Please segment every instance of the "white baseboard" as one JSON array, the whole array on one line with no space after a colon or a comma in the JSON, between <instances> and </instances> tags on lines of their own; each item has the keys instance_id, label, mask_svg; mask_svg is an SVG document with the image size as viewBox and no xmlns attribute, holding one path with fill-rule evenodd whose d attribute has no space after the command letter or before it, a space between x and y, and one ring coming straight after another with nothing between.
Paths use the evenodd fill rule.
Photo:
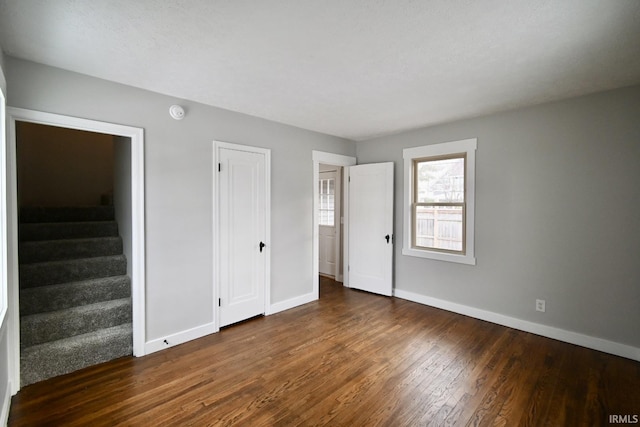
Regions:
<instances>
[{"instance_id":1,"label":"white baseboard","mask_svg":"<svg viewBox=\"0 0 640 427\"><path fill-rule=\"evenodd\" d=\"M273 314L293 308L314 301L318 299L318 295L312 292L301 296L292 298L284 301L273 304L271 304L267 313L265 314L269 315Z\"/></svg>"},{"instance_id":2,"label":"white baseboard","mask_svg":"<svg viewBox=\"0 0 640 427\"><path fill-rule=\"evenodd\" d=\"M8 420L10 408L11 396L11 381L8 381L5 388L4 393L4 398L2 402L2 405L0 409L0 425L5 426L8 424Z\"/></svg>"},{"instance_id":3,"label":"white baseboard","mask_svg":"<svg viewBox=\"0 0 640 427\"><path fill-rule=\"evenodd\" d=\"M210 334L218 331L213 322L204 325L153 340L145 343L145 353L146 355L190 341Z\"/></svg>"},{"instance_id":4,"label":"white baseboard","mask_svg":"<svg viewBox=\"0 0 640 427\"><path fill-rule=\"evenodd\" d=\"M430 297L399 289L394 289L394 296L403 299L438 308L508 327L569 343L619 356L634 360L640 361L640 348L635 347L562 329L523 320L476 308Z\"/></svg>"},{"instance_id":5,"label":"white baseboard","mask_svg":"<svg viewBox=\"0 0 640 427\"><path fill-rule=\"evenodd\" d=\"M210 323L184 331L149 341L144 344L145 355L149 354L202 337L214 333L218 332L219 329L215 327L214 323ZM309 293L301 296L270 305L265 315L274 314L286 310L317 300L318 296L313 293Z\"/></svg>"}]
</instances>

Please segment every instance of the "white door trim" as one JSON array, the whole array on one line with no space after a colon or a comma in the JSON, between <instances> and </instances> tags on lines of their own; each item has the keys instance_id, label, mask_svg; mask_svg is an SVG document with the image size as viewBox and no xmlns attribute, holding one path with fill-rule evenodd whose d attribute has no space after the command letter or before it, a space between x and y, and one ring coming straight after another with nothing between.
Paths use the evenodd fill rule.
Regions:
<instances>
[{"instance_id":1,"label":"white door trim","mask_svg":"<svg viewBox=\"0 0 640 427\"><path fill-rule=\"evenodd\" d=\"M313 287L312 292L314 300L319 298L319 218L318 214L319 198L319 191L317 183L319 179L319 166L321 163L330 165L343 166L352 166L356 164L356 158L354 157L331 153L313 150L312 152L313 170L313 205L312 210L313 224L312 271ZM348 202L343 206L344 214L344 231L343 254L343 269L348 265ZM344 185L343 199L347 201L348 193L348 186ZM348 274L344 270L344 286L348 286Z\"/></svg>"},{"instance_id":2,"label":"white door trim","mask_svg":"<svg viewBox=\"0 0 640 427\"><path fill-rule=\"evenodd\" d=\"M214 332L218 332L220 328L220 311L217 303L220 296L220 280L218 275L220 262L220 255L219 238L220 234L219 223L220 214L219 209L219 187L218 168L219 150L222 148L243 151L265 155L265 213L266 217L265 236L266 243L265 290L264 294L265 300L265 315L271 314L272 310L270 304L271 298L270 294L271 288L270 276L271 276L271 253L270 249L271 243L271 150L262 148L214 140L213 159L213 194L212 198L213 204L212 212L213 216L212 220L213 242L212 253L213 251L213 269L212 273L213 281L213 299L212 303L214 308Z\"/></svg>"},{"instance_id":3,"label":"white door trim","mask_svg":"<svg viewBox=\"0 0 640 427\"><path fill-rule=\"evenodd\" d=\"M145 319L145 268L144 177L144 130L140 128L25 109L8 107L7 112L8 144L7 155L8 183L7 187L8 261L9 305L10 311L8 329L10 347L9 362L10 379L12 384L12 395L20 389L19 311L15 308L19 307L19 272L17 251L18 247L17 167L16 156L16 122L20 121L127 137L131 139L131 173L132 249L131 269L132 291L133 354L138 357L145 355Z\"/></svg>"}]
</instances>

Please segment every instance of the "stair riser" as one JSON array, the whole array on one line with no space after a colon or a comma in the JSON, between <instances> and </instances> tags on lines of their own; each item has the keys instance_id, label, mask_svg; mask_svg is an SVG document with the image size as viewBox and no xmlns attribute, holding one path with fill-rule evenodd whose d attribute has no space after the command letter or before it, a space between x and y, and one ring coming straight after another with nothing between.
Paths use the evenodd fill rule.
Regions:
<instances>
[{"instance_id":1,"label":"stair riser","mask_svg":"<svg viewBox=\"0 0 640 427\"><path fill-rule=\"evenodd\" d=\"M118 228L116 222L75 222L73 223L50 223L28 224L21 224L19 230L19 237L21 242L45 240L66 239L96 238L97 237L118 237Z\"/></svg>"},{"instance_id":2,"label":"stair riser","mask_svg":"<svg viewBox=\"0 0 640 427\"><path fill-rule=\"evenodd\" d=\"M129 324L86 335L83 335L60 341L27 348L21 351L21 385L24 386L53 377L75 371L90 366L132 354L132 332Z\"/></svg>"},{"instance_id":3,"label":"stair riser","mask_svg":"<svg viewBox=\"0 0 640 427\"><path fill-rule=\"evenodd\" d=\"M95 278L126 275L126 261L124 256L113 256L111 257L102 257L44 263L25 264L20 266L20 288L28 288L70 282L78 281Z\"/></svg>"},{"instance_id":4,"label":"stair riser","mask_svg":"<svg viewBox=\"0 0 640 427\"><path fill-rule=\"evenodd\" d=\"M20 223L26 223L51 222L97 221L109 221L114 220L114 206L94 206L92 207L56 207L45 208L33 207L20 209Z\"/></svg>"},{"instance_id":5,"label":"stair riser","mask_svg":"<svg viewBox=\"0 0 640 427\"><path fill-rule=\"evenodd\" d=\"M26 347L71 337L131 322L131 304L129 300L116 303L111 302L94 304L88 309L81 307L48 313L22 317L20 326L21 330L21 347Z\"/></svg>"},{"instance_id":6,"label":"stair riser","mask_svg":"<svg viewBox=\"0 0 640 427\"><path fill-rule=\"evenodd\" d=\"M117 255L122 254L122 240L118 237L108 237L106 238L87 239L81 240L70 239L47 241L24 242L20 244L19 251L19 263L30 263L83 258Z\"/></svg>"},{"instance_id":7,"label":"stair riser","mask_svg":"<svg viewBox=\"0 0 640 427\"><path fill-rule=\"evenodd\" d=\"M20 292L20 315L22 316L53 311L105 301L131 297L131 282L128 276L117 276L85 281L23 289Z\"/></svg>"}]
</instances>

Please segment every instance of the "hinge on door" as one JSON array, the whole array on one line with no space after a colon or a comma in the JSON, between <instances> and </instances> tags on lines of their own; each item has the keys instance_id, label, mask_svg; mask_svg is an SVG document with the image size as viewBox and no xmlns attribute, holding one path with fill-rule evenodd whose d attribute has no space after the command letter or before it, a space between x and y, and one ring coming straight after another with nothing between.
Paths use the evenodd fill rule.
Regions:
<instances>
[{"instance_id":1,"label":"hinge on door","mask_svg":"<svg viewBox=\"0 0 640 427\"><path fill-rule=\"evenodd\" d=\"M219 298L218 301L218 306L221 307L221 298Z\"/></svg>"},{"instance_id":2,"label":"hinge on door","mask_svg":"<svg viewBox=\"0 0 640 427\"><path fill-rule=\"evenodd\" d=\"M347 270L350 271L350 265L348 265Z\"/></svg>"},{"instance_id":3,"label":"hinge on door","mask_svg":"<svg viewBox=\"0 0 640 427\"><path fill-rule=\"evenodd\" d=\"M218 171L221 172L221 163L218 163Z\"/></svg>"}]
</instances>

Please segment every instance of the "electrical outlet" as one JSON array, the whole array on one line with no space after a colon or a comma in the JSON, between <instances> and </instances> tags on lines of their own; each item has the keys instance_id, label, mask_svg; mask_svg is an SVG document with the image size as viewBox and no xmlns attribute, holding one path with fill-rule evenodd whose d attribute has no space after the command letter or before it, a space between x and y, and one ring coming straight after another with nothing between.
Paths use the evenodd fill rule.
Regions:
<instances>
[{"instance_id":1,"label":"electrical outlet","mask_svg":"<svg viewBox=\"0 0 640 427\"><path fill-rule=\"evenodd\" d=\"M541 299L537 299L536 302L536 311L543 312L547 311L546 310L546 301Z\"/></svg>"}]
</instances>

